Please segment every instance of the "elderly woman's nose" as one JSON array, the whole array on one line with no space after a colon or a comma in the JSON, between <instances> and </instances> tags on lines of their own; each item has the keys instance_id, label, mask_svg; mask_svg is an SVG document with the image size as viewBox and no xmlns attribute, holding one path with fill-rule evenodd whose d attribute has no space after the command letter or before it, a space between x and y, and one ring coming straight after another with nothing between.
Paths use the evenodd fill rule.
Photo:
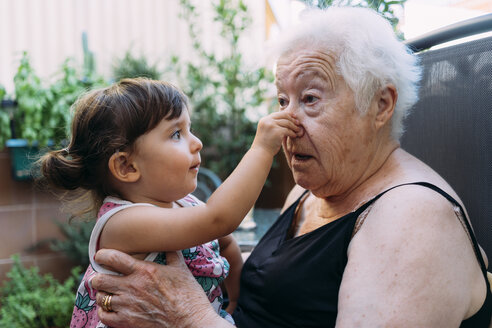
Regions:
<instances>
[{"instance_id":1,"label":"elderly woman's nose","mask_svg":"<svg viewBox=\"0 0 492 328\"><path fill-rule=\"evenodd\" d=\"M301 137L303 136L305 132L304 125L304 115L303 111L301 111L299 106L297 105L293 105L291 102L288 106L283 109L283 110L288 112L294 115L298 122L298 126L300 129L297 133L297 138Z\"/></svg>"},{"instance_id":2,"label":"elderly woman's nose","mask_svg":"<svg viewBox=\"0 0 492 328\"><path fill-rule=\"evenodd\" d=\"M291 102L284 110L290 112L288 113L294 114L296 118L300 123L301 127L302 125L305 117L305 113L303 110L302 106L299 105L294 102Z\"/></svg>"},{"instance_id":3,"label":"elderly woman's nose","mask_svg":"<svg viewBox=\"0 0 492 328\"><path fill-rule=\"evenodd\" d=\"M299 112L299 106L293 101L291 101L283 110L297 115Z\"/></svg>"}]
</instances>

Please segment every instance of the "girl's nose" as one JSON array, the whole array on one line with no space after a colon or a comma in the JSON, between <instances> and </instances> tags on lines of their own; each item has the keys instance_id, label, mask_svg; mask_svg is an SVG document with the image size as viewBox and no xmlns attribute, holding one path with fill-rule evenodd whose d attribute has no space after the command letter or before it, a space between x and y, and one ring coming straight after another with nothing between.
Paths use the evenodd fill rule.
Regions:
<instances>
[{"instance_id":1,"label":"girl's nose","mask_svg":"<svg viewBox=\"0 0 492 328\"><path fill-rule=\"evenodd\" d=\"M200 151L203 147L203 145L200 139L193 134L192 135L192 139L191 144L192 152L196 152Z\"/></svg>"}]
</instances>

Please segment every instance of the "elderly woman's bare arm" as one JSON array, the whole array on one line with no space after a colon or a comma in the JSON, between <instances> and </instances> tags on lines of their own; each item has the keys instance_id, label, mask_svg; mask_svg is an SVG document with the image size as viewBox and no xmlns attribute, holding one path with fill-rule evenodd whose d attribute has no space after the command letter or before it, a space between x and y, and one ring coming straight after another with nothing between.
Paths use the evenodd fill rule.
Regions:
<instances>
[{"instance_id":1,"label":"elderly woman's bare arm","mask_svg":"<svg viewBox=\"0 0 492 328\"><path fill-rule=\"evenodd\" d=\"M436 193L417 186L409 186L391 191L378 201L367 217L361 229L354 237L349 247L348 256L348 263L344 273L339 295L337 327L374 327L378 326L401 327L459 327L461 321L474 314L480 307L486 295L473 294L473 291L484 291L485 283L473 250L465 232L453 211L452 205Z\"/></svg>"},{"instance_id":2,"label":"elderly woman's bare arm","mask_svg":"<svg viewBox=\"0 0 492 328\"><path fill-rule=\"evenodd\" d=\"M103 265L111 267L114 271L121 272L124 276L118 276L103 274L97 274L92 281L93 287L100 291L97 295L97 303L101 307L103 297L108 293L113 294L111 304L113 312L106 312L99 307L98 314L101 321L110 327L129 327L152 328L181 327L189 328L202 327L228 328L233 326L217 315L203 291L184 263L182 255L175 252L166 253L167 265L159 265L154 263L137 260L126 254L115 250L103 249L96 253L96 261Z\"/></svg>"}]
</instances>

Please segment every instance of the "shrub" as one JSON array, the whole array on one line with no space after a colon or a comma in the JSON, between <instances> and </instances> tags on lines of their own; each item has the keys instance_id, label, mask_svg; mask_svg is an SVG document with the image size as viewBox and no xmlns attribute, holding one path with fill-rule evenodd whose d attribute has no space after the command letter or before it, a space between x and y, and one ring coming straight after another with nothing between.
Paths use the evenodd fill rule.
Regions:
<instances>
[{"instance_id":1,"label":"shrub","mask_svg":"<svg viewBox=\"0 0 492 328\"><path fill-rule=\"evenodd\" d=\"M115 63L112 68L114 81L118 81L124 78L128 78L145 77L156 80L160 79L161 73L158 69L156 64L151 65L144 56L136 57L129 51L127 51L122 59L116 59Z\"/></svg>"},{"instance_id":2,"label":"shrub","mask_svg":"<svg viewBox=\"0 0 492 328\"><path fill-rule=\"evenodd\" d=\"M242 0L228 1L221 0L211 2L214 12L213 20L219 24L221 29L220 36L226 48L224 56L216 56L213 51L206 50L203 46L197 24L199 13L191 0L179 0L183 10L182 17L188 24L193 50L197 56L196 60L186 63L174 56L171 66L176 71L184 92L189 96L192 107L192 126L195 133L202 141L204 145L202 156L204 165L216 173L220 178L225 179L237 165L244 154L249 148L254 138L257 123L251 114L257 112L259 107L265 103L268 85L273 81L273 76L263 67L255 69L248 68L239 50L239 41L250 26L252 21L247 7Z\"/></svg>"},{"instance_id":3,"label":"shrub","mask_svg":"<svg viewBox=\"0 0 492 328\"><path fill-rule=\"evenodd\" d=\"M51 241L51 249L62 253L75 263L85 268L89 265L88 248L91 233L96 221L97 220L85 221L79 220L81 221L70 220L72 221L62 223L57 221L55 221L61 231L66 238L65 240L56 239Z\"/></svg>"},{"instance_id":4,"label":"shrub","mask_svg":"<svg viewBox=\"0 0 492 328\"><path fill-rule=\"evenodd\" d=\"M72 270L72 276L67 279L64 283L61 283L50 274L40 275L38 267L25 268L20 262L18 254L11 257L14 261L12 269L6 276L11 279L6 281L0 290L1 297L0 322L0 328L21 328L68 327L70 322L75 299L75 292L79 278L80 270L78 267Z\"/></svg>"}]
</instances>

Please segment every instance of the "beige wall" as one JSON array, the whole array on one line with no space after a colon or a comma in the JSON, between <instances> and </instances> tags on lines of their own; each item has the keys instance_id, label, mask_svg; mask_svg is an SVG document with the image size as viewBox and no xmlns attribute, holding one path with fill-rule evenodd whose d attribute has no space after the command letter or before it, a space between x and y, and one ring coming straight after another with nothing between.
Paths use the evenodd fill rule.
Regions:
<instances>
[{"instance_id":1,"label":"beige wall","mask_svg":"<svg viewBox=\"0 0 492 328\"><path fill-rule=\"evenodd\" d=\"M13 77L23 51L29 51L35 70L40 76L47 79L57 72L66 58L73 57L81 64L83 56L81 37L83 31L87 31L90 49L95 55L98 72L108 77L116 56L120 57L130 48L135 55L143 54L152 62L159 61L163 69L166 65L171 55L175 54L184 59L193 59L187 25L179 16L181 11L179 0L0 0L0 84L4 85L8 91L13 92ZM245 33L241 48L247 61L253 65L261 65L263 58L263 45L265 37L265 0L245 0L254 21L250 29ZM206 49L212 49L220 54L224 47L218 41L219 27L213 20L211 1L195 0L200 18L198 30L202 32L200 37Z\"/></svg>"}]
</instances>

